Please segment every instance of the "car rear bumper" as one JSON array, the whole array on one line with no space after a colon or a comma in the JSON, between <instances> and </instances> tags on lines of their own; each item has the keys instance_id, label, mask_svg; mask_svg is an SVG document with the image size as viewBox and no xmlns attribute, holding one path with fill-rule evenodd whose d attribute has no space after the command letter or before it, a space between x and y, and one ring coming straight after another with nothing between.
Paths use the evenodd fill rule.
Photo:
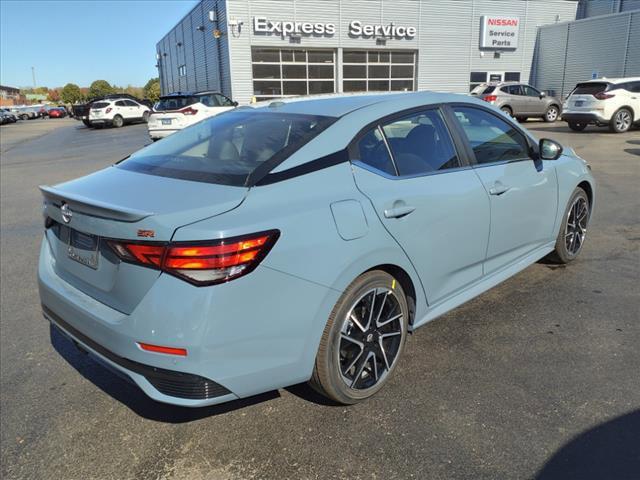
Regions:
<instances>
[{"instance_id":1,"label":"car rear bumper","mask_svg":"<svg viewBox=\"0 0 640 480\"><path fill-rule=\"evenodd\" d=\"M599 113L591 111L592 112L576 112L566 111L562 113L562 120L568 123L575 123L598 124L608 124L609 120L605 118Z\"/></svg>"},{"instance_id":2,"label":"car rear bumper","mask_svg":"<svg viewBox=\"0 0 640 480\"><path fill-rule=\"evenodd\" d=\"M149 136L153 139L159 139L164 138L180 130L181 129L174 129L176 128L168 129L161 129L157 128L151 129L151 128L147 131L149 131Z\"/></svg>"},{"instance_id":3,"label":"car rear bumper","mask_svg":"<svg viewBox=\"0 0 640 480\"><path fill-rule=\"evenodd\" d=\"M161 275L131 313L127 315L99 302L60 278L54 270L55 259L46 238L41 247L38 275L40 297L45 317L61 331L102 363L129 378L154 400L179 406L198 407L221 403L302 382L310 378L320 338L330 312L339 296L339 292L266 267L259 267L249 275L224 284L208 287L196 287L169 275ZM180 356L144 351L137 343L186 348L187 356Z\"/></svg>"}]
</instances>

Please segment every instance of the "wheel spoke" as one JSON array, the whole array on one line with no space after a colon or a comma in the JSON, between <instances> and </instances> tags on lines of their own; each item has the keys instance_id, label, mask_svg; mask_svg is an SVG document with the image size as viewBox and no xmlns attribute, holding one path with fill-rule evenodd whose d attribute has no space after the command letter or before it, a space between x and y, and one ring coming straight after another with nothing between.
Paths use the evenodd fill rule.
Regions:
<instances>
[{"instance_id":1,"label":"wheel spoke","mask_svg":"<svg viewBox=\"0 0 640 480\"><path fill-rule=\"evenodd\" d=\"M375 305L375 301L377 296L378 289L374 289L372 292L372 296L368 318L367 324L365 328L367 331L371 326L371 322L373 318L373 314Z\"/></svg>"},{"instance_id":2,"label":"wheel spoke","mask_svg":"<svg viewBox=\"0 0 640 480\"><path fill-rule=\"evenodd\" d=\"M390 370L390 364L387 356L386 351L384 348L383 341L383 336L379 336L379 347L385 364L386 370Z\"/></svg>"},{"instance_id":3,"label":"wheel spoke","mask_svg":"<svg viewBox=\"0 0 640 480\"><path fill-rule=\"evenodd\" d=\"M384 297L380 307L377 314L375 324L378 328L380 325L379 321L385 306L388 297L391 292L387 290Z\"/></svg>"},{"instance_id":4,"label":"wheel spoke","mask_svg":"<svg viewBox=\"0 0 640 480\"><path fill-rule=\"evenodd\" d=\"M353 310L349 317L350 320L363 332L367 331L366 330L365 328L357 318L354 311L353 313Z\"/></svg>"},{"instance_id":5,"label":"wheel spoke","mask_svg":"<svg viewBox=\"0 0 640 480\"><path fill-rule=\"evenodd\" d=\"M343 375L346 375L356 363L363 355L364 351L363 347L360 351L351 362L342 372Z\"/></svg>"},{"instance_id":6,"label":"wheel spoke","mask_svg":"<svg viewBox=\"0 0 640 480\"><path fill-rule=\"evenodd\" d=\"M356 373L353 378L351 384L351 388L354 388L357 382L360 378L362 375L365 366L370 356L371 355L362 355L360 356L364 359L360 362L360 365L356 367Z\"/></svg>"},{"instance_id":7,"label":"wheel spoke","mask_svg":"<svg viewBox=\"0 0 640 480\"><path fill-rule=\"evenodd\" d=\"M362 349L364 349L364 344L361 342L355 339L344 333L341 333L341 339L349 342L358 346Z\"/></svg>"},{"instance_id":8,"label":"wheel spoke","mask_svg":"<svg viewBox=\"0 0 640 480\"><path fill-rule=\"evenodd\" d=\"M402 318L402 313L401 313L399 314L398 314L389 318L383 322L381 322L377 325L379 328L384 326L392 322Z\"/></svg>"}]
</instances>

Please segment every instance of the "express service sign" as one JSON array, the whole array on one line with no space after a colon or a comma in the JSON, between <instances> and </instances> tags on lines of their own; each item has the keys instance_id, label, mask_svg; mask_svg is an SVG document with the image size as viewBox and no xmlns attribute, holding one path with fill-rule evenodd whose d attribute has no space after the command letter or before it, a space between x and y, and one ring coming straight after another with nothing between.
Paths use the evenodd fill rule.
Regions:
<instances>
[{"instance_id":1,"label":"express service sign","mask_svg":"<svg viewBox=\"0 0 640 480\"><path fill-rule=\"evenodd\" d=\"M513 17L486 15L481 17L480 40L480 48L501 49L516 49L518 45L519 23L519 17Z\"/></svg>"}]
</instances>

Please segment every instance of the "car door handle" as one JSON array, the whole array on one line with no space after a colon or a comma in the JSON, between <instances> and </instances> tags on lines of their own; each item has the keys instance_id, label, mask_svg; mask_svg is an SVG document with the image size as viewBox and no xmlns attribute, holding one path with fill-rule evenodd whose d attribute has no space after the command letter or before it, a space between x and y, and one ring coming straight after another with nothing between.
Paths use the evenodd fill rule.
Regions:
<instances>
[{"instance_id":1,"label":"car door handle","mask_svg":"<svg viewBox=\"0 0 640 480\"><path fill-rule=\"evenodd\" d=\"M500 182L496 182L489 190L489 194L498 196L508 191L511 187L505 185Z\"/></svg>"},{"instance_id":2,"label":"car door handle","mask_svg":"<svg viewBox=\"0 0 640 480\"><path fill-rule=\"evenodd\" d=\"M384 212L384 216L387 218L401 218L411 213L416 209L412 206L408 206L404 205L406 206L401 206L393 208L387 209Z\"/></svg>"}]
</instances>

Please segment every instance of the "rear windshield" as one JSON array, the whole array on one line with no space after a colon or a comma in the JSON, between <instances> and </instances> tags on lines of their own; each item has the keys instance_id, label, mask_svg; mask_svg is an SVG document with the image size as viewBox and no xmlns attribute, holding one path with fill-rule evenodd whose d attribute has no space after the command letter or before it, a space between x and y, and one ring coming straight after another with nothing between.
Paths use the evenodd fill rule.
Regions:
<instances>
[{"instance_id":1,"label":"rear windshield","mask_svg":"<svg viewBox=\"0 0 640 480\"><path fill-rule=\"evenodd\" d=\"M104 108L109 106L111 104L108 102L96 102L92 104L91 103L91 108L94 109L99 109Z\"/></svg>"},{"instance_id":2,"label":"rear windshield","mask_svg":"<svg viewBox=\"0 0 640 480\"><path fill-rule=\"evenodd\" d=\"M249 110L231 111L203 120L137 152L116 167L142 173L180 179L237 186L249 186L255 183L251 175L259 169L258 175L267 173L334 122L337 118L331 117Z\"/></svg>"},{"instance_id":3,"label":"rear windshield","mask_svg":"<svg viewBox=\"0 0 640 480\"><path fill-rule=\"evenodd\" d=\"M495 90L496 86L481 85L476 86L471 92L472 95L483 95L492 93Z\"/></svg>"},{"instance_id":4,"label":"rear windshield","mask_svg":"<svg viewBox=\"0 0 640 480\"><path fill-rule=\"evenodd\" d=\"M594 95L598 93L602 92L606 90L609 84L607 83L590 82L586 83L577 84L577 85L572 93L573 94L590 95Z\"/></svg>"},{"instance_id":5,"label":"rear windshield","mask_svg":"<svg viewBox=\"0 0 640 480\"><path fill-rule=\"evenodd\" d=\"M195 103L197 99L195 96L173 96L169 97L161 97L160 99L154 107L154 111L166 111L179 110Z\"/></svg>"}]
</instances>

